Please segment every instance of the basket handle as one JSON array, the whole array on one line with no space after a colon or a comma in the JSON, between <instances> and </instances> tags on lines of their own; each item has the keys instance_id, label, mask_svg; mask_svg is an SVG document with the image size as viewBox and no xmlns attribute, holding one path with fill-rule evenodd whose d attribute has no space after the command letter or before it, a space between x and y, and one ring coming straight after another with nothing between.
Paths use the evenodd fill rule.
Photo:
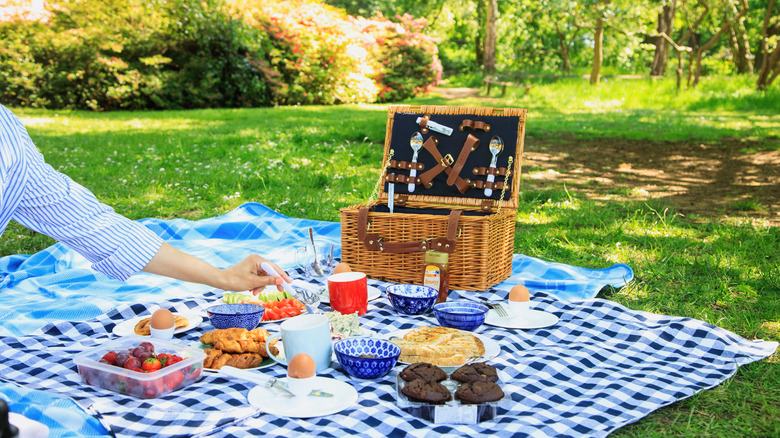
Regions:
<instances>
[{"instance_id":1,"label":"basket handle","mask_svg":"<svg viewBox=\"0 0 780 438\"><path fill-rule=\"evenodd\" d=\"M452 210L449 215L448 220L447 236L428 239L420 241L395 242L389 241L385 241L384 238L377 234L367 232L369 228L368 217L369 207L360 207L357 226L358 238L368 250L389 253L408 253L421 252L433 250L451 253L455 250L455 241L458 231L458 221L462 211L460 210Z\"/></svg>"}]
</instances>

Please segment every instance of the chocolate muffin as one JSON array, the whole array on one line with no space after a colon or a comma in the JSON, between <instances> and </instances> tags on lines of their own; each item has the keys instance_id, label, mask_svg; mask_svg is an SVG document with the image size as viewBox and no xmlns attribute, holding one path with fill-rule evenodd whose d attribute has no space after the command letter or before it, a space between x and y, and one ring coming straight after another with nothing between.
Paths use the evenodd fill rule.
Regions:
<instances>
[{"instance_id":1,"label":"chocolate muffin","mask_svg":"<svg viewBox=\"0 0 780 438\"><path fill-rule=\"evenodd\" d=\"M472 364L465 365L455 370L451 375L451 379L452 379L461 383L466 383L478 380L486 380L492 382L498 382L498 377L496 369L492 366L484 363L474 363Z\"/></svg>"},{"instance_id":2,"label":"chocolate muffin","mask_svg":"<svg viewBox=\"0 0 780 438\"><path fill-rule=\"evenodd\" d=\"M447 374L439 367L428 363L414 363L403 369L400 373L401 378L408 382L417 379L421 379L433 382L439 382L447 378Z\"/></svg>"},{"instance_id":3,"label":"chocolate muffin","mask_svg":"<svg viewBox=\"0 0 780 438\"><path fill-rule=\"evenodd\" d=\"M485 380L477 380L462 384L455 393L455 397L463 403L466 404L477 404L497 401L504 397L504 393L496 383Z\"/></svg>"},{"instance_id":4,"label":"chocolate muffin","mask_svg":"<svg viewBox=\"0 0 780 438\"><path fill-rule=\"evenodd\" d=\"M406 383L401 390L402 394L415 401L424 402L432 404L441 404L451 400L451 392L443 385L435 381L429 381L419 378Z\"/></svg>"}]
</instances>

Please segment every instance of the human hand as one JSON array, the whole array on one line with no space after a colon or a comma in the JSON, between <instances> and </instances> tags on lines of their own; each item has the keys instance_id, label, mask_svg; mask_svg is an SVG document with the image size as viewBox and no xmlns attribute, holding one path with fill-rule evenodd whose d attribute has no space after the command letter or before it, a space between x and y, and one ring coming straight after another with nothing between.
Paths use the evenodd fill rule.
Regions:
<instances>
[{"instance_id":1,"label":"human hand","mask_svg":"<svg viewBox=\"0 0 780 438\"><path fill-rule=\"evenodd\" d=\"M222 270L223 284L222 290L241 291L249 290L255 295L259 294L266 286L275 285L279 291L284 291L281 285L283 281L292 282L291 278L283 270L273 263L254 253L232 267L230 267ZM274 272L265 272L260 265L265 261L277 271Z\"/></svg>"}]
</instances>

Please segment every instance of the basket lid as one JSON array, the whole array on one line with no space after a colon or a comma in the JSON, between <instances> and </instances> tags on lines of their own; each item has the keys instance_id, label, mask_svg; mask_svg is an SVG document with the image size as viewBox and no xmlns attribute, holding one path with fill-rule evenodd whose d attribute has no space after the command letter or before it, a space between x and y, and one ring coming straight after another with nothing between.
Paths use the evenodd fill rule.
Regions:
<instances>
[{"instance_id":1,"label":"basket lid","mask_svg":"<svg viewBox=\"0 0 780 438\"><path fill-rule=\"evenodd\" d=\"M411 207L437 205L456 206L483 211L494 211L500 208L517 209L518 203L521 166L527 109L511 108L393 105L388 108L388 114L382 171L382 185L379 194L380 201L386 202L391 183L396 199ZM408 183L389 182L388 178L413 176L410 170L401 168L400 162L411 163L415 161L422 169L416 171L417 178L433 168L440 172L429 181L430 187L418 184L410 192ZM498 186L487 192L484 187L491 178L485 173L491 173L492 155L488 144L496 137L503 142L503 148L496 156L495 170L510 170L509 175L495 174L492 179ZM449 170L442 169L433 153L429 149L432 142L420 149L415 160L412 139L419 132L424 143L434 136L439 158L449 165ZM459 160L463 163L457 175L460 179L457 184L449 184L457 179L451 175L453 167ZM467 142L471 145L469 153L461 158L461 152ZM442 132L436 132L433 127L434 123L443 126ZM394 166L387 166L391 159ZM478 142L474 148L475 137Z\"/></svg>"}]
</instances>

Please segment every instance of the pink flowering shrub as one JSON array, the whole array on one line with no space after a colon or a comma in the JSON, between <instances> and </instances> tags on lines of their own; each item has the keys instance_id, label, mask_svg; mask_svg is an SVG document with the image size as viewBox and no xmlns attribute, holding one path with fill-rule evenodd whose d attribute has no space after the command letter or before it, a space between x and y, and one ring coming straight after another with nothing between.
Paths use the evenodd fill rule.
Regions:
<instances>
[{"instance_id":1,"label":"pink flowering shrub","mask_svg":"<svg viewBox=\"0 0 780 438\"><path fill-rule=\"evenodd\" d=\"M425 21L406 15L390 20L380 15L370 19L349 17L343 10L323 4L318 0L169 0L165 2L145 2L121 0L84 0L77 2L57 2L46 20L12 19L0 22L0 37L6 50L0 50L0 97L6 105L100 110L229 107L252 107L279 104L324 104L385 102L403 99L428 90L442 79L435 39L424 34Z\"/></svg>"}]
</instances>

